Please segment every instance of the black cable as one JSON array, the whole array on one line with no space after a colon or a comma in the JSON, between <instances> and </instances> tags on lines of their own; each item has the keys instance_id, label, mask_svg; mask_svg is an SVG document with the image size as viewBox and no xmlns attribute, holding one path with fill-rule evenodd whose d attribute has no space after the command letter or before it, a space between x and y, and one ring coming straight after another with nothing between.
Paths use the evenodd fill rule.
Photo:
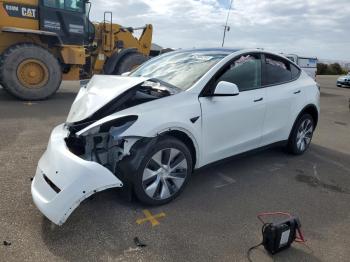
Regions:
<instances>
[{"instance_id":1,"label":"black cable","mask_svg":"<svg viewBox=\"0 0 350 262\"><path fill-rule=\"evenodd\" d=\"M249 248L247 252L247 258L249 262L253 262L250 257L250 255L251 251L257 248L262 245L263 245L263 242L262 242L258 244ZM266 227L272 223L264 223L261 229L261 230L263 236L263 233Z\"/></svg>"},{"instance_id":2,"label":"black cable","mask_svg":"<svg viewBox=\"0 0 350 262\"><path fill-rule=\"evenodd\" d=\"M247 257L249 262L253 262L250 257L250 252L254 249L262 245L264 243L262 242L259 244L249 248L247 252Z\"/></svg>"}]
</instances>

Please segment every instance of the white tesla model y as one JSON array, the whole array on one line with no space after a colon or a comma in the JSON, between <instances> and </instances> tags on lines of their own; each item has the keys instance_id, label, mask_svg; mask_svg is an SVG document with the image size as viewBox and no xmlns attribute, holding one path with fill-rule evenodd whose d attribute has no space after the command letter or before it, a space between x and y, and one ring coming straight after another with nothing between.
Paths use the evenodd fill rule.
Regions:
<instances>
[{"instance_id":1,"label":"white tesla model y","mask_svg":"<svg viewBox=\"0 0 350 262\"><path fill-rule=\"evenodd\" d=\"M152 205L163 204L177 197L187 183L193 170L218 160L279 142L285 143L291 153L302 154L308 149L318 120L319 110L319 90L315 82L294 63L279 55L259 50L205 49L196 49L170 52L150 60L126 76L109 76L95 75L86 86L82 86L72 106L66 122L54 128L45 152L39 161L35 177L32 183L32 194L34 202L44 215L57 224L62 224L79 204L90 195L108 188L125 186L131 188L140 201Z\"/></svg>"}]
</instances>

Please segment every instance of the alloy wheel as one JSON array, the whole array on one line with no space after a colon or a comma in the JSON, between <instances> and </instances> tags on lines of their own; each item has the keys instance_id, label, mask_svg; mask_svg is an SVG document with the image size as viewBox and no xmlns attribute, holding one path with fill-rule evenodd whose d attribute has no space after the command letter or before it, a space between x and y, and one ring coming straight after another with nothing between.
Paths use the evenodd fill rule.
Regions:
<instances>
[{"instance_id":1,"label":"alloy wheel","mask_svg":"<svg viewBox=\"0 0 350 262\"><path fill-rule=\"evenodd\" d=\"M297 136L297 140L296 138L297 143L297 147L301 152L305 151L309 144L310 144L313 132L313 124L311 120L309 119L305 119L301 124L298 129Z\"/></svg>"},{"instance_id":2,"label":"alloy wheel","mask_svg":"<svg viewBox=\"0 0 350 262\"><path fill-rule=\"evenodd\" d=\"M148 162L143 172L142 180L142 184L144 191L150 198L158 200L162 200L166 199L170 197L180 190L186 179L188 171L188 164L184 154L179 150L175 148L165 148L167 149L162 149L155 153Z\"/></svg>"}]
</instances>

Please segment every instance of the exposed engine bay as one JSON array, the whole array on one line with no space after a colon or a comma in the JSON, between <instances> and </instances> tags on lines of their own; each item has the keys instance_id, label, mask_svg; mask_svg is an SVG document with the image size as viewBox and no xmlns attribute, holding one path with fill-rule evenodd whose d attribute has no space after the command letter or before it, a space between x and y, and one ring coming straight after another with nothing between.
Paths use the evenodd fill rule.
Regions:
<instances>
[{"instance_id":1,"label":"exposed engine bay","mask_svg":"<svg viewBox=\"0 0 350 262\"><path fill-rule=\"evenodd\" d=\"M66 138L66 143L71 152L85 160L96 162L106 167L112 172L114 172L116 163L129 153L130 148L136 141L141 139L136 137L132 138L121 138L119 135L129 127L137 118L137 116L130 116L112 122L102 126L97 127L95 131L96 133L78 136L72 133Z\"/></svg>"}]
</instances>

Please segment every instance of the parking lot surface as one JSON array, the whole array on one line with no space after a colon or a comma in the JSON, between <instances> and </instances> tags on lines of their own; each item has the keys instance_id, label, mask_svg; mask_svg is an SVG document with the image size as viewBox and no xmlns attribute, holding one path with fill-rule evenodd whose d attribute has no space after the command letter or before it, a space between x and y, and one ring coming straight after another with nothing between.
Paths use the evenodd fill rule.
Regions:
<instances>
[{"instance_id":1,"label":"parking lot surface","mask_svg":"<svg viewBox=\"0 0 350 262\"><path fill-rule=\"evenodd\" d=\"M287 155L282 148L275 148L244 156L229 159L202 169L194 173L184 192L174 201L166 205L152 208L142 205L135 200L129 201L119 192L112 190L99 193L81 204L62 227L55 226L42 216L32 202L30 191L30 184L39 159L46 147L51 129L58 124L64 122L78 88L76 83L65 83L58 93L50 100L30 103L16 100L0 88L0 261L247 261L246 250L261 241L261 224L256 218L257 213L265 211L286 211L296 215L300 218L308 246L294 243L292 248L271 257L261 247L251 253L252 261L349 261L350 255L350 90L336 87L336 76L322 76L317 79L321 87L321 117L310 150L302 156ZM135 237L145 246L135 245Z\"/></svg>"}]
</instances>

